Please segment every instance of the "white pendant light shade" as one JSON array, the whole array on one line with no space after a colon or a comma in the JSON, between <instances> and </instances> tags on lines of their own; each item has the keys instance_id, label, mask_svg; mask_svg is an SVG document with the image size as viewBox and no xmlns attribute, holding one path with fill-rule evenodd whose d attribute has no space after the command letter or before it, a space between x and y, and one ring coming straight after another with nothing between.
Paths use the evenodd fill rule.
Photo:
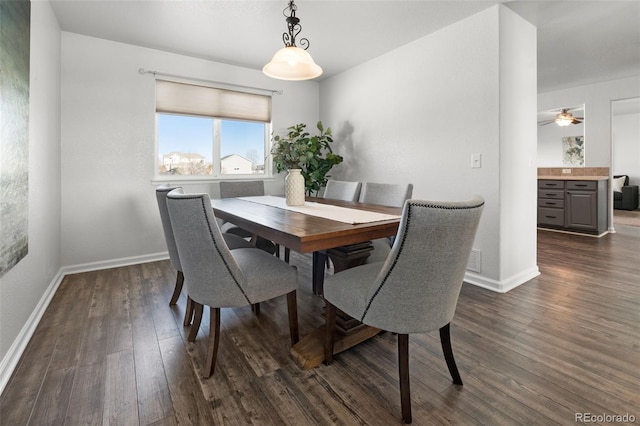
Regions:
<instances>
[{"instance_id":1,"label":"white pendant light shade","mask_svg":"<svg viewBox=\"0 0 640 426\"><path fill-rule=\"evenodd\" d=\"M323 71L321 67L316 64L309 53L305 50L294 46L288 46L277 51L270 62L263 67L263 71L267 76L278 79L287 80L305 80L312 79L321 75Z\"/></svg>"},{"instance_id":2,"label":"white pendant light shade","mask_svg":"<svg viewBox=\"0 0 640 426\"><path fill-rule=\"evenodd\" d=\"M304 49L296 47L296 38L301 30L300 20L296 15L297 6L294 4L294 0L290 0L287 6L283 11L287 24L287 33L283 33L282 39L285 45L285 47L277 51L270 62L263 67L263 73L270 77L283 80L308 80L320 76L323 72L322 68L315 63L311 56L306 50L309 46L309 40L305 38L300 38L300 44Z\"/></svg>"}]
</instances>

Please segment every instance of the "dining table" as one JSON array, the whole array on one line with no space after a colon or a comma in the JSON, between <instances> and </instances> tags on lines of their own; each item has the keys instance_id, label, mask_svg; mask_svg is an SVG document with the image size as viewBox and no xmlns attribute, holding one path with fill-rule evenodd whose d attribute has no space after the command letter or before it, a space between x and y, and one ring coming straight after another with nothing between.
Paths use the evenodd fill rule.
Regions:
<instances>
[{"instance_id":1,"label":"dining table","mask_svg":"<svg viewBox=\"0 0 640 426\"><path fill-rule=\"evenodd\" d=\"M314 197L307 197L303 206L287 206L284 197L268 195L264 196L212 199L211 204L215 217L230 222L258 236L268 239L281 246L299 253L312 253L312 287L314 295L322 295L325 272L328 256L334 263L334 272L363 263L372 249L371 240L396 236L402 212L402 208ZM305 369L317 366L324 360L324 327L320 327L307 335L292 347L291 354L300 366ZM333 352L338 353L377 334L380 330L360 324L353 319L342 317L342 333L337 337Z\"/></svg>"},{"instance_id":2,"label":"dining table","mask_svg":"<svg viewBox=\"0 0 640 426\"><path fill-rule=\"evenodd\" d=\"M234 198L212 199L211 203L215 217L230 222L256 235L299 253L313 253L312 287L315 294L321 295L327 256L333 254L332 260L338 258L341 251L348 253L348 248L353 248L352 252L374 239L395 236L400 222L402 208L347 201L336 200L314 197L306 197L305 206L287 206L284 197L266 195ZM347 260L344 266L355 266Z\"/></svg>"}]
</instances>

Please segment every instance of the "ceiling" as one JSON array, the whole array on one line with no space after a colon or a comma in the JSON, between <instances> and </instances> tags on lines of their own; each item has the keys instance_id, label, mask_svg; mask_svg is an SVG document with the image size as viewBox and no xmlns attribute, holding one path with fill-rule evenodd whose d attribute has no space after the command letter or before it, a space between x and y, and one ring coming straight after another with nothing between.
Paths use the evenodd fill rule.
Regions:
<instances>
[{"instance_id":1,"label":"ceiling","mask_svg":"<svg viewBox=\"0 0 640 426\"><path fill-rule=\"evenodd\" d=\"M447 26L501 2L538 28L538 91L542 92L640 74L640 1L505 1L462 0L452 1L411 0L340 0L297 0L297 16L301 19L302 31L299 37L307 37L310 42L309 51L325 72L319 79L329 77ZM282 45L281 35L287 29L282 11L288 5L286 0L218 0L196 1L156 0L49 0L62 30L105 39L252 68L260 69Z\"/></svg>"}]
</instances>

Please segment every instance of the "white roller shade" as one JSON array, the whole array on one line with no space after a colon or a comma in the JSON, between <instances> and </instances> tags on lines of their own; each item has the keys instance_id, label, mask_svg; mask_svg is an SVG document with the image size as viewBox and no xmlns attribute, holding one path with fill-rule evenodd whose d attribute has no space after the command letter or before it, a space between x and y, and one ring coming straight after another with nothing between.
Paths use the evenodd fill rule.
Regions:
<instances>
[{"instance_id":1,"label":"white roller shade","mask_svg":"<svg viewBox=\"0 0 640 426\"><path fill-rule=\"evenodd\" d=\"M271 122L271 96L248 93L162 80L156 80L156 112L167 113L178 113L192 115L222 118L238 119L263 122Z\"/></svg>"}]
</instances>

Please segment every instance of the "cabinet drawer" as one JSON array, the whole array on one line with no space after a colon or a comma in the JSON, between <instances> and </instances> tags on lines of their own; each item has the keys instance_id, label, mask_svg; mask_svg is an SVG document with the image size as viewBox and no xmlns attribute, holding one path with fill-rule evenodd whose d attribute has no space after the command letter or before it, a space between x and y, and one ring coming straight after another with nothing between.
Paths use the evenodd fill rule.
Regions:
<instances>
[{"instance_id":1,"label":"cabinet drawer","mask_svg":"<svg viewBox=\"0 0 640 426\"><path fill-rule=\"evenodd\" d=\"M560 208L560 209L564 208L564 199L551 199L539 198L538 201L538 206L540 207L555 208Z\"/></svg>"},{"instance_id":2,"label":"cabinet drawer","mask_svg":"<svg viewBox=\"0 0 640 426\"><path fill-rule=\"evenodd\" d=\"M539 188L538 193L538 198L556 199L560 199L564 200L564 194L565 194L564 190L560 190L548 189Z\"/></svg>"},{"instance_id":3,"label":"cabinet drawer","mask_svg":"<svg viewBox=\"0 0 640 426\"><path fill-rule=\"evenodd\" d=\"M567 189L570 190L588 190L595 191L597 188L597 182L595 181L568 181L567 184Z\"/></svg>"},{"instance_id":4,"label":"cabinet drawer","mask_svg":"<svg viewBox=\"0 0 640 426\"><path fill-rule=\"evenodd\" d=\"M563 226L565 222L564 217L565 216L564 209L559 209L538 207L538 224L546 225Z\"/></svg>"},{"instance_id":5,"label":"cabinet drawer","mask_svg":"<svg viewBox=\"0 0 640 426\"><path fill-rule=\"evenodd\" d=\"M541 188L560 189L564 189L565 185L565 181L559 180L538 180L538 187Z\"/></svg>"}]
</instances>

